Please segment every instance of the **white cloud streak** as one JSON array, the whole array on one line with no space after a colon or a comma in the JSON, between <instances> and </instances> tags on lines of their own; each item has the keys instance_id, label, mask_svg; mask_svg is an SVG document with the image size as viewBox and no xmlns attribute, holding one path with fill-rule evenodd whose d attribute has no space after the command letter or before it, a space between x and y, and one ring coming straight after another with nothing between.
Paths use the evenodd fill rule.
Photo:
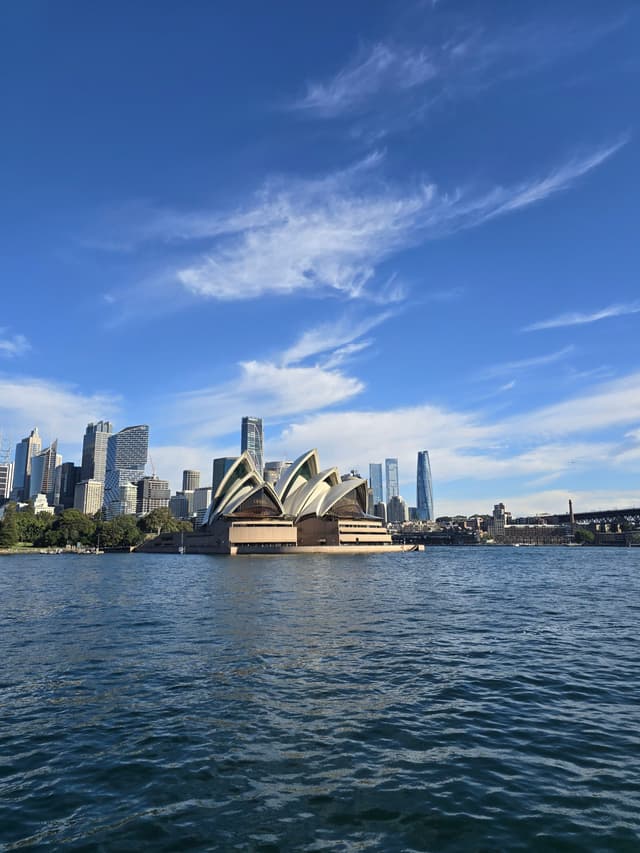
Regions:
<instances>
[{"instance_id":1,"label":"white cloud streak","mask_svg":"<svg viewBox=\"0 0 640 853\"><path fill-rule=\"evenodd\" d=\"M511 373L525 371L558 362L571 354L576 349L570 345L560 350L547 354L510 362L499 363L485 369L479 374L480 378L487 379L493 378ZM512 387L516 382L511 382L502 387L504 391Z\"/></svg>"},{"instance_id":2,"label":"white cloud streak","mask_svg":"<svg viewBox=\"0 0 640 853\"><path fill-rule=\"evenodd\" d=\"M522 331L533 331L589 324L611 318L633 314L640 313L640 301L613 304L591 313L571 312L563 314L531 324L523 328Z\"/></svg>"},{"instance_id":3,"label":"white cloud streak","mask_svg":"<svg viewBox=\"0 0 640 853\"><path fill-rule=\"evenodd\" d=\"M333 119L375 112L386 105L388 114L400 109L414 118L424 117L425 109L442 98L450 99L478 92L502 80L541 70L559 59L584 50L623 24L624 18L613 19L606 23L590 23L587 18L576 24L556 15L550 20L538 20L489 32L471 24L456 28L438 39L425 32L413 32L403 41L380 41L364 46L337 72L323 81L307 82L305 94L290 104L291 110L320 119Z\"/></svg>"},{"instance_id":4,"label":"white cloud streak","mask_svg":"<svg viewBox=\"0 0 640 853\"><path fill-rule=\"evenodd\" d=\"M377 155L323 179L307 181L269 181L252 205L234 213L199 217L187 216L179 225L177 216L171 217L170 239L202 239L208 227L211 248L176 270L176 279L192 294L222 301L252 299L266 294L285 295L297 292L338 294L350 298L402 298L396 283L378 281L378 266L405 249L528 207L571 187L575 181L614 155L627 140L623 139L579 157L575 157L545 175L508 187L496 187L484 193L461 188L447 193L433 183L420 182L409 190L386 183L375 171L382 159ZM155 223L156 233L167 222L162 218Z\"/></svg>"},{"instance_id":5,"label":"white cloud streak","mask_svg":"<svg viewBox=\"0 0 640 853\"><path fill-rule=\"evenodd\" d=\"M432 58L424 51L378 42L366 49L362 49L355 58L326 83L308 83L306 95L291 106L295 109L312 112L320 117L331 118L355 109L372 97L381 93L411 90L434 78L439 72Z\"/></svg>"},{"instance_id":6,"label":"white cloud streak","mask_svg":"<svg viewBox=\"0 0 640 853\"><path fill-rule=\"evenodd\" d=\"M0 328L0 355L11 358L22 355L31 349L31 345L25 336L21 334L10 335L6 328Z\"/></svg>"}]
</instances>

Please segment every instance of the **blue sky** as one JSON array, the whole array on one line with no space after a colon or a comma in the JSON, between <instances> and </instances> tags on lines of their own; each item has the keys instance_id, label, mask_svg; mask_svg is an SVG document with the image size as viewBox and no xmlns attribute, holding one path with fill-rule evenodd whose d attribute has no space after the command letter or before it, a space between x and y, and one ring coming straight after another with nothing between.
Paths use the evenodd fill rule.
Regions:
<instances>
[{"instance_id":1,"label":"blue sky","mask_svg":"<svg viewBox=\"0 0 640 853\"><path fill-rule=\"evenodd\" d=\"M639 214L639 10L633 2L493 3L489 2L149 3L26 2L5 5L0 47L2 117L0 219L3 310L0 320L0 432L13 444L37 424L45 442L58 437L65 459L77 459L84 427L91 419L110 418L117 427L149 422L154 467L176 487L183 466L209 473L212 456L236 452L242 414L265 418L267 459L291 458L316 445L325 464L366 471L369 462L399 456L402 495L414 504L416 451L430 449L437 514L485 512L501 499L515 512L561 511L571 495L577 510L640 503Z\"/></svg>"}]
</instances>

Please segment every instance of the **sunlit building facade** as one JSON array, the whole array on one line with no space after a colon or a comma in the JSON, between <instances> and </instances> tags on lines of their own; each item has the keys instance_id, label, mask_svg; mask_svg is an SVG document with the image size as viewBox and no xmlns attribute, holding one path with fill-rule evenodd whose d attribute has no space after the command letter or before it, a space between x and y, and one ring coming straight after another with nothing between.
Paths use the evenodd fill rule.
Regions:
<instances>
[{"instance_id":1,"label":"sunlit building facade","mask_svg":"<svg viewBox=\"0 0 640 853\"><path fill-rule=\"evenodd\" d=\"M149 426L145 425L136 425L124 429L110 436L108 441L105 480L104 505L108 515L120 514L120 508L130 503L129 495L125 500L121 500L121 487L131 484L136 484L143 478L148 456ZM135 513L135 497L133 510Z\"/></svg>"}]
</instances>

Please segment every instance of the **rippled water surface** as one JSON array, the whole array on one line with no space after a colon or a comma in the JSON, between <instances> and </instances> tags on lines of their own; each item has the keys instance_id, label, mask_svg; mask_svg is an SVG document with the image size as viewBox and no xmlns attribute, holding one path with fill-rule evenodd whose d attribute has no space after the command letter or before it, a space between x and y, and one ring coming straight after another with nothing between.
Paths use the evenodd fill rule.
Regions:
<instances>
[{"instance_id":1,"label":"rippled water surface","mask_svg":"<svg viewBox=\"0 0 640 853\"><path fill-rule=\"evenodd\" d=\"M141 850L452 850L640 850L640 549L498 548L434 548L422 554L349 557L223 558L184 555L20 556L0 558L0 849Z\"/></svg>"}]
</instances>

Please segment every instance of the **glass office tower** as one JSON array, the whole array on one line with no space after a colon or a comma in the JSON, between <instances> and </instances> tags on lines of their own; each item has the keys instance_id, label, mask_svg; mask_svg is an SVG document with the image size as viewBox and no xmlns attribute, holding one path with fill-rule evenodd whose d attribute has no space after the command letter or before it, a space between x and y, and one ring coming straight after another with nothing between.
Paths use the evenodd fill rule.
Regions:
<instances>
[{"instance_id":1,"label":"glass office tower","mask_svg":"<svg viewBox=\"0 0 640 853\"><path fill-rule=\"evenodd\" d=\"M263 423L261 418L247 416L242 418L241 431L241 452L248 451L252 457L257 470L261 476L263 475L264 457Z\"/></svg>"},{"instance_id":2,"label":"glass office tower","mask_svg":"<svg viewBox=\"0 0 640 853\"><path fill-rule=\"evenodd\" d=\"M148 425L136 425L124 429L110 436L108 441L105 479L104 506L108 509L110 504L115 504L120 501L120 487L133 483L137 484L144 476L148 453L149 429Z\"/></svg>"},{"instance_id":3,"label":"glass office tower","mask_svg":"<svg viewBox=\"0 0 640 853\"><path fill-rule=\"evenodd\" d=\"M372 499L374 505L383 501L383 486L382 463L369 463L369 481L373 494Z\"/></svg>"},{"instance_id":4,"label":"glass office tower","mask_svg":"<svg viewBox=\"0 0 640 853\"><path fill-rule=\"evenodd\" d=\"M417 463L417 515L419 520L426 521L434 519L432 480L429 454L427 450L418 452Z\"/></svg>"}]
</instances>

